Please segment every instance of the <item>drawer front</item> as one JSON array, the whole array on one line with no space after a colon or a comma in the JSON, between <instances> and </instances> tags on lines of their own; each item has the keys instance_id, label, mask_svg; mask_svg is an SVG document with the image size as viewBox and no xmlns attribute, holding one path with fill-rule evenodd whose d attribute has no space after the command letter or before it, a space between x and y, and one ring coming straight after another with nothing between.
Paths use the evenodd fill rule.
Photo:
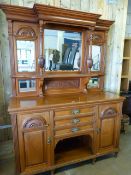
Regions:
<instances>
[{"instance_id":1,"label":"drawer front","mask_svg":"<svg viewBox=\"0 0 131 175\"><path fill-rule=\"evenodd\" d=\"M76 124L85 123L89 124L87 123L91 124L93 124L91 123L95 120L94 119L93 115L89 115L91 116L71 116L66 118L66 116L64 120L64 118L62 119L60 118L55 120L55 127L66 126Z\"/></svg>"},{"instance_id":2,"label":"drawer front","mask_svg":"<svg viewBox=\"0 0 131 175\"><path fill-rule=\"evenodd\" d=\"M59 111L55 111L55 117L60 117L58 116L62 117L61 116L76 115L83 114L87 113L94 112L94 107L90 106L92 107L86 106L88 107L84 107L78 106L78 107L67 109Z\"/></svg>"},{"instance_id":3,"label":"drawer front","mask_svg":"<svg viewBox=\"0 0 131 175\"><path fill-rule=\"evenodd\" d=\"M86 125L82 126L78 125L73 125L75 126L66 127L68 128L59 129L55 129L55 137L57 138L58 137L62 137L70 135L79 134L83 132L85 133L87 131L88 132L93 130L93 129L92 125Z\"/></svg>"},{"instance_id":4,"label":"drawer front","mask_svg":"<svg viewBox=\"0 0 131 175\"><path fill-rule=\"evenodd\" d=\"M55 126L54 129L55 137L58 137L70 135L79 134L85 131L89 131L93 130L93 128L95 121L95 107L91 106L79 106L74 109L75 108L70 108L65 110L57 111L55 111L54 122Z\"/></svg>"}]
</instances>

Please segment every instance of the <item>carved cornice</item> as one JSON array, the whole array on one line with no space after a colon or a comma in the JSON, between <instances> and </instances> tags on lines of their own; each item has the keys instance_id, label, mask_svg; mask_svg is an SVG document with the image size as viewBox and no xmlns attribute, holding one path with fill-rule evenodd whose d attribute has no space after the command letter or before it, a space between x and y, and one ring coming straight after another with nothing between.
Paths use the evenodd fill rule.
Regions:
<instances>
[{"instance_id":1,"label":"carved cornice","mask_svg":"<svg viewBox=\"0 0 131 175\"><path fill-rule=\"evenodd\" d=\"M101 15L97 14L89 13L78 11L60 8L52 6L36 4L35 3L33 8L22 7L18 6L8 5L0 4L0 8L5 12L8 20L18 21L33 22L39 23L39 20L44 20L45 22L52 23L63 24L67 23L71 25L72 26L83 26L87 28L91 26L95 26L96 24L96 22Z\"/></svg>"},{"instance_id":2,"label":"carved cornice","mask_svg":"<svg viewBox=\"0 0 131 175\"><path fill-rule=\"evenodd\" d=\"M14 5L2 4L0 4L0 9L1 9L5 12L7 19L8 20L17 21L32 22L37 22L38 18L37 20L37 16L36 14L31 8L18 6Z\"/></svg>"},{"instance_id":3,"label":"carved cornice","mask_svg":"<svg viewBox=\"0 0 131 175\"><path fill-rule=\"evenodd\" d=\"M115 21L108 20L98 19L96 23L95 30L101 30L108 31L110 27L114 22Z\"/></svg>"},{"instance_id":4,"label":"carved cornice","mask_svg":"<svg viewBox=\"0 0 131 175\"><path fill-rule=\"evenodd\" d=\"M104 20L99 19L101 15L100 14L96 14L84 12L73 10L66 9L52 6L39 4L34 4L34 7L32 8L23 7L12 5L10 5L0 4L0 9L2 9L6 14L8 20L18 21L31 22L39 23L39 20L43 20L48 23L57 23L65 25L65 23L72 26L78 26L87 28L94 27L95 27L95 30L109 30L109 28L114 21Z\"/></svg>"}]
</instances>

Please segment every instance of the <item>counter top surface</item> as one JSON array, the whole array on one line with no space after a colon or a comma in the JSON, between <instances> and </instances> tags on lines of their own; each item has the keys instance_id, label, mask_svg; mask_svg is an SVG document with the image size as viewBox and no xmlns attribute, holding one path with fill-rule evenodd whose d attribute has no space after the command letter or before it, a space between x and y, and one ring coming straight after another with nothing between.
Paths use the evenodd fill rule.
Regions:
<instances>
[{"instance_id":1,"label":"counter top surface","mask_svg":"<svg viewBox=\"0 0 131 175\"><path fill-rule=\"evenodd\" d=\"M15 112L29 110L43 109L60 107L64 105L65 106L71 105L92 104L98 104L102 102L111 101L123 101L124 99L124 97L108 92L92 92L94 93L90 93L84 94L83 93L77 94L61 95L57 95L38 97L17 97L12 97L10 100L8 111L11 113L11 112Z\"/></svg>"}]
</instances>

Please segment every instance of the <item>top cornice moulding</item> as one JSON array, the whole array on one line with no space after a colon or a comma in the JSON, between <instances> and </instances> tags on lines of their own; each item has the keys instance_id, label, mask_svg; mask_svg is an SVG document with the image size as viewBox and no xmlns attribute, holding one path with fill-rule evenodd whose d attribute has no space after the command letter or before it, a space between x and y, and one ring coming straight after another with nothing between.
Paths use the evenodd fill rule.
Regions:
<instances>
[{"instance_id":1,"label":"top cornice moulding","mask_svg":"<svg viewBox=\"0 0 131 175\"><path fill-rule=\"evenodd\" d=\"M99 14L89 13L76 10L65 9L65 8L56 7L48 5L34 4L33 8L34 10L34 12L35 10L37 14L47 14L45 15L49 14L47 15L52 14L50 15L64 16L62 17L68 16L70 18L74 18L84 20L88 20L96 22L97 18L98 20L101 15Z\"/></svg>"},{"instance_id":2,"label":"top cornice moulding","mask_svg":"<svg viewBox=\"0 0 131 175\"><path fill-rule=\"evenodd\" d=\"M38 4L34 4L33 8L24 7L20 6L3 4L0 4L0 9L1 9L5 12L7 19L7 20L18 21L32 22L37 23L41 20L45 21L47 23L57 23L62 24L64 25L69 24L72 26L77 26L87 28L91 27L95 27L97 24L102 27L103 25L107 27L108 28L112 23L107 20L101 20L99 19L101 15L99 14L90 13L74 10L72 10L61 8L48 5Z\"/></svg>"}]
</instances>

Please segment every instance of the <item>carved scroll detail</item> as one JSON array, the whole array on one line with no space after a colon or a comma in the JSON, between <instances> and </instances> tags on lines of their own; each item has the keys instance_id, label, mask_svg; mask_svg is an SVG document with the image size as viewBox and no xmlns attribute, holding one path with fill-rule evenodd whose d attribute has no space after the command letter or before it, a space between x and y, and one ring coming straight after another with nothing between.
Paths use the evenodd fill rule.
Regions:
<instances>
[{"instance_id":1,"label":"carved scroll detail","mask_svg":"<svg viewBox=\"0 0 131 175\"><path fill-rule=\"evenodd\" d=\"M20 28L16 34L16 36L23 38L25 37L28 38L36 38L36 35L34 30L30 27L23 27L21 28Z\"/></svg>"},{"instance_id":2,"label":"carved scroll detail","mask_svg":"<svg viewBox=\"0 0 131 175\"><path fill-rule=\"evenodd\" d=\"M23 128L35 128L44 127L45 124L46 126L46 121L42 118L43 119L39 118L31 118L27 120L24 124Z\"/></svg>"},{"instance_id":3,"label":"carved scroll detail","mask_svg":"<svg viewBox=\"0 0 131 175\"><path fill-rule=\"evenodd\" d=\"M92 36L92 44L95 45L99 44L104 43L104 39L103 35L97 33L93 33Z\"/></svg>"},{"instance_id":4,"label":"carved scroll detail","mask_svg":"<svg viewBox=\"0 0 131 175\"><path fill-rule=\"evenodd\" d=\"M101 117L104 118L105 118L117 115L117 112L115 108L109 108L107 109L101 113Z\"/></svg>"},{"instance_id":5,"label":"carved scroll detail","mask_svg":"<svg viewBox=\"0 0 131 175\"><path fill-rule=\"evenodd\" d=\"M59 88L78 88L79 86L79 80L77 79L75 80L58 80L48 81L50 80L46 81L46 89Z\"/></svg>"}]
</instances>

